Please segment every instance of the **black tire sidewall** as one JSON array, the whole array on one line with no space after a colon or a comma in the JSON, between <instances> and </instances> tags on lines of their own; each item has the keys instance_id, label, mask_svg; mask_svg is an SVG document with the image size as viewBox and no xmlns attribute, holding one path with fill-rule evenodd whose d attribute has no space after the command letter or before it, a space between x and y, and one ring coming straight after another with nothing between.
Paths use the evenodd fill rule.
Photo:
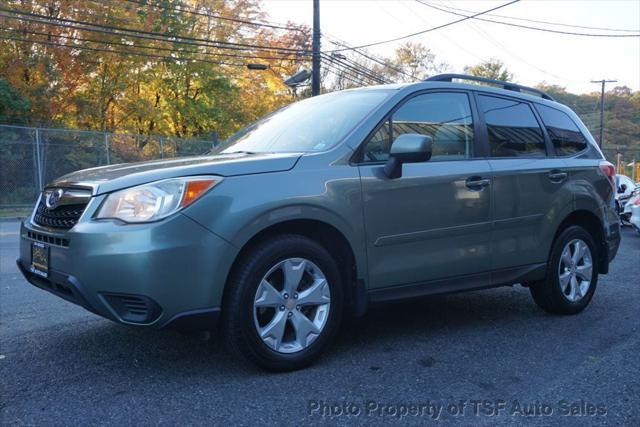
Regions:
<instances>
[{"instance_id":1,"label":"black tire sidewall","mask_svg":"<svg viewBox=\"0 0 640 427\"><path fill-rule=\"evenodd\" d=\"M225 309L230 310L231 328L234 334L230 339L236 342L238 349L251 360L268 369L279 371L298 369L308 365L319 356L335 337L342 319L343 303L343 288L339 271L336 262L322 245L303 236L287 235L264 241L249 252L235 273L230 285L235 287L235 298L229 299L230 306ZM258 285L268 270L278 263L289 258L304 258L311 261L322 270L330 286L331 304L327 321L320 335L306 348L298 352L289 354L277 352L266 345L259 336L254 324L253 304Z\"/></svg>"}]
</instances>

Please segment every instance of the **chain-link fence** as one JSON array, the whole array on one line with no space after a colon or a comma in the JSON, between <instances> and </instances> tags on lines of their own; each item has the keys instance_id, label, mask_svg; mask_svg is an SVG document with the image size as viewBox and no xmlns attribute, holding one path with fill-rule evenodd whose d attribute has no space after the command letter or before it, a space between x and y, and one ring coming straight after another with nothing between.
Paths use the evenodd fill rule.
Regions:
<instances>
[{"instance_id":1,"label":"chain-link fence","mask_svg":"<svg viewBox=\"0 0 640 427\"><path fill-rule=\"evenodd\" d=\"M175 138L171 137L121 134L63 129L37 128L7 125L0 125L0 208L14 208L30 206L46 183L60 176L78 170L98 166L120 163L204 154L212 148L214 140Z\"/></svg>"}]
</instances>

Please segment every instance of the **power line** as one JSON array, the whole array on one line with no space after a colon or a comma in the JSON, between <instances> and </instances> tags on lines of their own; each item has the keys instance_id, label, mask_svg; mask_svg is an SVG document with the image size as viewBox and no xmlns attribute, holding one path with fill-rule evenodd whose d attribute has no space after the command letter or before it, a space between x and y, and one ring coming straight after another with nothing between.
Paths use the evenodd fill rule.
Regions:
<instances>
[{"instance_id":1,"label":"power line","mask_svg":"<svg viewBox=\"0 0 640 427\"><path fill-rule=\"evenodd\" d=\"M602 27L585 26L540 20L536 20L527 18L515 17L505 15L495 14L485 14L488 16L508 19L522 21L545 24L565 27L609 31L638 33L640 30L621 29ZM442 8L468 13L474 13L473 11L465 9L457 8L453 6L441 6Z\"/></svg>"},{"instance_id":2,"label":"power line","mask_svg":"<svg viewBox=\"0 0 640 427\"><path fill-rule=\"evenodd\" d=\"M339 78L342 78L360 86L364 86L368 85L367 82L361 79L357 79L346 73L343 70L336 68L331 64L325 63L325 68L330 72Z\"/></svg>"},{"instance_id":3,"label":"power line","mask_svg":"<svg viewBox=\"0 0 640 427\"><path fill-rule=\"evenodd\" d=\"M339 39L335 36L331 36L328 40L333 44L337 46L340 46L352 49L353 52L358 54L363 57L398 73L410 78L415 78L413 76L396 67L389 64L384 60L376 57L367 53L365 53L358 49L350 46L344 41Z\"/></svg>"},{"instance_id":4,"label":"power line","mask_svg":"<svg viewBox=\"0 0 640 427\"><path fill-rule=\"evenodd\" d=\"M336 62L333 58L329 57L326 55L322 55L322 61L326 64L331 64L334 68L346 73L348 73L354 77L362 81L367 80L378 84L385 83L382 80L374 76L368 74L361 69L356 68L351 66Z\"/></svg>"},{"instance_id":5,"label":"power line","mask_svg":"<svg viewBox=\"0 0 640 427\"><path fill-rule=\"evenodd\" d=\"M108 49L87 47L88 46L73 46L61 43L46 41L39 41L15 37L4 36L0 35L0 39L12 40L15 41L39 44L63 47L71 49L104 52L125 55L130 55L150 58L167 60L175 62L198 62L209 63L219 65L223 65L244 67L247 65L243 63L231 63L227 62L202 59L177 57L148 54L140 52L130 51L124 51Z\"/></svg>"},{"instance_id":6,"label":"power line","mask_svg":"<svg viewBox=\"0 0 640 427\"><path fill-rule=\"evenodd\" d=\"M56 21L99 28L114 31L119 31L120 35L128 36L122 33L126 33L142 35L147 35L166 38L166 41L174 42L178 39L209 43L215 45L212 47L238 47L296 53L309 51L299 49L251 44L247 43L240 43L214 40L188 36L181 36L177 34L154 32L152 31L138 30L132 28L109 25L98 24L90 22L63 18L52 17L40 14L27 12L23 12L12 9L0 7L0 11L11 13L17 15L33 17L50 21L54 20Z\"/></svg>"},{"instance_id":7,"label":"power line","mask_svg":"<svg viewBox=\"0 0 640 427\"><path fill-rule=\"evenodd\" d=\"M327 67L327 71L331 73L339 79L343 79L355 84L356 85L361 87L362 86L367 86L371 84L366 82L356 80L350 77L339 70L337 71L330 67Z\"/></svg>"},{"instance_id":8,"label":"power line","mask_svg":"<svg viewBox=\"0 0 640 427\"><path fill-rule=\"evenodd\" d=\"M518 24L496 20L476 17L480 14L467 15L456 12L439 7L421 0L414 0L427 7L447 13L463 17L463 19L476 19L480 21L489 22L509 26L537 31L568 35L591 37L619 38L640 37L640 34L605 34L583 33L558 30L553 29L536 27L527 25Z\"/></svg>"},{"instance_id":9,"label":"power line","mask_svg":"<svg viewBox=\"0 0 640 427\"><path fill-rule=\"evenodd\" d=\"M206 12L201 12L185 6L166 6L156 3L152 3L148 1L132 0L124 0L132 3L144 6L148 6L164 10L173 10L198 16L245 24L260 27L265 27L283 30L305 32L302 29L285 25L272 23L254 21L237 18L228 17L217 14Z\"/></svg>"},{"instance_id":10,"label":"power line","mask_svg":"<svg viewBox=\"0 0 640 427\"><path fill-rule=\"evenodd\" d=\"M177 44L193 46L213 48L224 50L241 51L246 51L251 49L242 47L228 46L220 46L203 43L188 41L174 39L170 40L163 38L154 37L142 34L130 34L116 33L112 31L97 28L93 28L58 22L51 22L33 18L12 16L0 13L0 17L3 17L16 20L41 24L51 26L67 28L77 30L106 34L112 36L128 37L138 39ZM288 52L280 53L279 51L275 51L276 54L294 54ZM294 55L300 56L309 55L301 52ZM260 50L270 50L268 49L257 49Z\"/></svg>"},{"instance_id":11,"label":"power line","mask_svg":"<svg viewBox=\"0 0 640 427\"><path fill-rule=\"evenodd\" d=\"M617 82L617 80L609 80L603 79L601 80L591 81L591 83L597 83L601 84L600 110L600 125L599 144L602 148L604 144L604 105L605 87L606 83L611 82Z\"/></svg>"},{"instance_id":12,"label":"power line","mask_svg":"<svg viewBox=\"0 0 640 427\"><path fill-rule=\"evenodd\" d=\"M374 84L381 84L381 82L371 78L365 76L361 73L352 70L348 68L342 68L334 63L327 60L323 57L323 62L328 70L332 71L336 76L343 77L352 82L361 86L368 86Z\"/></svg>"},{"instance_id":13,"label":"power line","mask_svg":"<svg viewBox=\"0 0 640 427\"><path fill-rule=\"evenodd\" d=\"M383 79L374 76L361 69L356 68L347 64L342 63L338 62L333 58L323 55L322 59L327 63L333 64L335 67L350 73L354 76L361 78L367 79L373 82L380 84L387 83Z\"/></svg>"},{"instance_id":14,"label":"power line","mask_svg":"<svg viewBox=\"0 0 640 427\"><path fill-rule=\"evenodd\" d=\"M337 49L327 52L328 53L344 51L349 50L359 49L373 46L397 41L409 38L430 32L453 25L460 22L473 18L510 5L518 2L521 0L513 0L509 2L501 5L475 14L470 16L465 16L464 18L452 21L447 23L410 34L386 40L375 42L370 43L350 48Z\"/></svg>"},{"instance_id":15,"label":"power line","mask_svg":"<svg viewBox=\"0 0 640 427\"><path fill-rule=\"evenodd\" d=\"M517 54L512 51L499 41L495 39L490 35L473 22L469 22L469 24L476 33L480 34L484 38L500 48L517 60L526 65L542 73L567 82L571 82L572 80L566 78L552 73L545 70L529 62Z\"/></svg>"},{"instance_id":16,"label":"power line","mask_svg":"<svg viewBox=\"0 0 640 427\"><path fill-rule=\"evenodd\" d=\"M360 66L360 64L355 63L351 64L347 62L346 58L342 59L334 56L323 54L324 58L329 61L335 62L339 65L353 70L379 83L389 83L384 77L377 74L371 70L365 67Z\"/></svg>"},{"instance_id":17,"label":"power line","mask_svg":"<svg viewBox=\"0 0 640 427\"><path fill-rule=\"evenodd\" d=\"M393 83L383 75L370 68L366 67L351 59L347 57L343 58L337 58L359 69L363 69L368 73L375 77L380 79L385 83Z\"/></svg>"},{"instance_id":18,"label":"power line","mask_svg":"<svg viewBox=\"0 0 640 427\"><path fill-rule=\"evenodd\" d=\"M445 42L450 43L454 45L459 49L471 56L472 56L480 61L482 61L484 58L479 57L478 55L471 51L467 49L463 46L454 40L452 36L441 37ZM403 1L400 3L406 8L414 15L416 16L423 22L427 25L432 25L432 23L427 21L427 20L406 3Z\"/></svg>"},{"instance_id":19,"label":"power line","mask_svg":"<svg viewBox=\"0 0 640 427\"><path fill-rule=\"evenodd\" d=\"M280 60L287 61L292 61L292 58L255 55L243 55L192 50L182 49L175 49L156 46L140 45L131 44L120 42L77 37L40 32L0 27L0 30L8 31L16 33L59 38L75 41L97 43L101 44L122 46L130 48L147 49L157 51L165 51L175 53L200 54L210 56L247 59ZM67 45L70 47L79 47L76 45Z\"/></svg>"}]
</instances>

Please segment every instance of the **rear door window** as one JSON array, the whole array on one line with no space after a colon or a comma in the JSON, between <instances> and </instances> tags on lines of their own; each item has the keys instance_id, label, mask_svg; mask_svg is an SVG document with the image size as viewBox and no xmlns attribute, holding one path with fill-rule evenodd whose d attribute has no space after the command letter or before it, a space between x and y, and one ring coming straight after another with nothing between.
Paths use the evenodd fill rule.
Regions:
<instances>
[{"instance_id":1,"label":"rear door window","mask_svg":"<svg viewBox=\"0 0 640 427\"><path fill-rule=\"evenodd\" d=\"M555 151L558 156L563 156L575 154L587 148L587 141L573 120L565 113L557 109L538 104L535 106L541 116L548 134L553 144Z\"/></svg>"},{"instance_id":2,"label":"rear door window","mask_svg":"<svg viewBox=\"0 0 640 427\"><path fill-rule=\"evenodd\" d=\"M484 115L488 133L491 157L546 157L545 143L542 131L529 104L522 101L481 95L479 96L480 108Z\"/></svg>"}]
</instances>

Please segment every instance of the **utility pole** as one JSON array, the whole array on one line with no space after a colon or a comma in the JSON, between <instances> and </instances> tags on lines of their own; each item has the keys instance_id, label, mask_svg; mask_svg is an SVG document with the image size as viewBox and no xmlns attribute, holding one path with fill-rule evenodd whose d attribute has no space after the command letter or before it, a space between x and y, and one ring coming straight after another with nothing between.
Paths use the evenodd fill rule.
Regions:
<instances>
[{"instance_id":1,"label":"utility pole","mask_svg":"<svg viewBox=\"0 0 640 427\"><path fill-rule=\"evenodd\" d=\"M313 28L312 51L312 96L316 96L320 94L320 68L321 64L320 49L320 9L319 0L313 0Z\"/></svg>"},{"instance_id":2,"label":"utility pole","mask_svg":"<svg viewBox=\"0 0 640 427\"><path fill-rule=\"evenodd\" d=\"M600 80L592 80L591 83L600 83L601 85L600 111L600 127L599 146L601 147L603 146L604 130L604 102L605 88L605 84L609 82L617 82L617 80L607 80L604 79Z\"/></svg>"}]
</instances>

